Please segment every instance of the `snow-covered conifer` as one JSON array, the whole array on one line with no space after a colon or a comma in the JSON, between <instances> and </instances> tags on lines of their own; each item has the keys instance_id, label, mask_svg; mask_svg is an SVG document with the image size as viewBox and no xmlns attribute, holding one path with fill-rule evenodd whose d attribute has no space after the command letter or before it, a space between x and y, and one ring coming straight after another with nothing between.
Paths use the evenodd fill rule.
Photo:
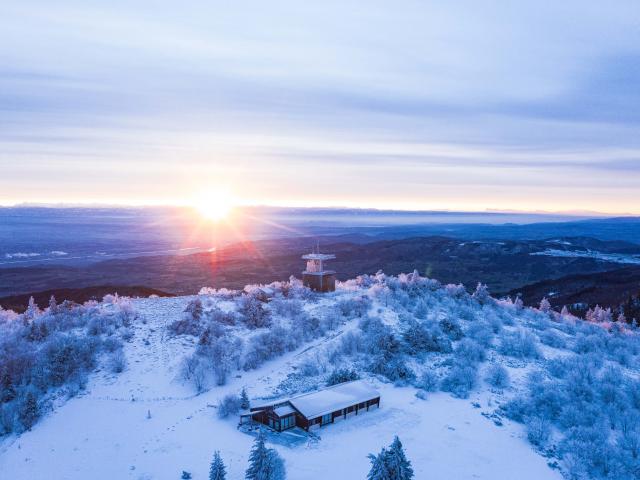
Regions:
<instances>
[{"instance_id":1,"label":"snow-covered conifer","mask_svg":"<svg viewBox=\"0 0 640 480\"><path fill-rule=\"evenodd\" d=\"M243 387L240 394L240 399L241 401L240 408L244 410L248 410L250 407L250 401L245 387Z\"/></svg>"},{"instance_id":2,"label":"snow-covered conifer","mask_svg":"<svg viewBox=\"0 0 640 480\"><path fill-rule=\"evenodd\" d=\"M224 464L220 455L219 451L215 451L213 459L210 468L209 476L209 480L226 480L226 468Z\"/></svg>"},{"instance_id":3,"label":"snow-covered conifer","mask_svg":"<svg viewBox=\"0 0 640 480\"><path fill-rule=\"evenodd\" d=\"M393 441L386 452L387 456L386 464L390 473L390 479L395 480L410 480L415 476L411 466L411 462L407 459L401 442L396 435Z\"/></svg>"},{"instance_id":4,"label":"snow-covered conifer","mask_svg":"<svg viewBox=\"0 0 640 480\"><path fill-rule=\"evenodd\" d=\"M245 480L285 480L286 474L283 460L275 450L266 448L264 436L261 432L256 439L252 448L249 458L249 466L245 474Z\"/></svg>"},{"instance_id":5,"label":"snow-covered conifer","mask_svg":"<svg viewBox=\"0 0 640 480\"><path fill-rule=\"evenodd\" d=\"M36 302L35 301L33 296L32 295L29 299L28 306L25 312L24 313L24 319L27 320L31 320L35 318L40 314L40 310Z\"/></svg>"},{"instance_id":6,"label":"snow-covered conifer","mask_svg":"<svg viewBox=\"0 0 640 480\"><path fill-rule=\"evenodd\" d=\"M489 292L487 285L480 283L478 283L478 284L474 293L473 292L473 297L481 303L485 303L491 298Z\"/></svg>"},{"instance_id":7,"label":"snow-covered conifer","mask_svg":"<svg viewBox=\"0 0 640 480\"><path fill-rule=\"evenodd\" d=\"M51 295L49 302L49 312L50 314L54 314L58 313L58 307L56 299L54 295Z\"/></svg>"},{"instance_id":8,"label":"snow-covered conifer","mask_svg":"<svg viewBox=\"0 0 640 480\"><path fill-rule=\"evenodd\" d=\"M388 455L387 451L384 447L378 455L369 454L369 458L371 463L371 468L367 476L367 480L391 480L392 478L390 469L388 463Z\"/></svg>"},{"instance_id":9,"label":"snow-covered conifer","mask_svg":"<svg viewBox=\"0 0 640 480\"><path fill-rule=\"evenodd\" d=\"M539 310L544 313L549 313L551 310L551 305L547 298L545 297L544 296L539 305Z\"/></svg>"}]
</instances>

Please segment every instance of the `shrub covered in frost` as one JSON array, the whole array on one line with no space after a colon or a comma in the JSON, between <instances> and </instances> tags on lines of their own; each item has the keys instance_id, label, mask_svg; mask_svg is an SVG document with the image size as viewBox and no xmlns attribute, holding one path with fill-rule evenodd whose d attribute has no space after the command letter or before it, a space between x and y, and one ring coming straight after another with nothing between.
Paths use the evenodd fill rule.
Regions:
<instances>
[{"instance_id":1,"label":"shrub covered in frost","mask_svg":"<svg viewBox=\"0 0 640 480\"><path fill-rule=\"evenodd\" d=\"M566 348L566 342L564 337L554 329L549 328L540 333L539 337L541 342L542 343L551 347L556 348Z\"/></svg>"},{"instance_id":2,"label":"shrub covered in frost","mask_svg":"<svg viewBox=\"0 0 640 480\"><path fill-rule=\"evenodd\" d=\"M399 384L411 384L415 379L415 374L411 368L407 366L405 360L399 356L395 356L375 355L370 361L367 367L371 373L382 375L390 380Z\"/></svg>"},{"instance_id":3,"label":"shrub covered in frost","mask_svg":"<svg viewBox=\"0 0 640 480\"><path fill-rule=\"evenodd\" d=\"M519 358L539 358L540 354L536 344L534 335L523 330L512 332L503 331L500 340L499 351L501 354Z\"/></svg>"},{"instance_id":4,"label":"shrub covered in frost","mask_svg":"<svg viewBox=\"0 0 640 480\"><path fill-rule=\"evenodd\" d=\"M528 438L534 445L545 446L552 424L562 433L559 449L564 464L570 475L577 478L581 475L591 478L634 478L639 467L637 427L640 420L640 405L637 394L639 381L625 375L619 368L599 364L589 357L575 357L562 360L556 360L546 363L554 369L552 377L548 378L543 374L534 374L529 377L526 390L505 404L502 408L505 414L514 420L525 423Z\"/></svg>"},{"instance_id":5,"label":"shrub covered in frost","mask_svg":"<svg viewBox=\"0 0 640 480\"><path fill-rule=\"evenodd\" d=\"M250 328L261 328L268 327L271 322L271 316L269 310L265 307L263 302L259 300L253 295L244 295L238 299L239 312L246 326Z\"/></svg>"},{"instance_id":6,"label":"shrub covered in frost","mask_svg":"<svg viewBox=\"0 0 640 480\"><path fill-rule=\"evenodd\" d=\"M440 382L439 376L432 370L426 370L421 376L416 385L417 387L429 392L437 391L439 386Z\"/></svg>"},{"instance_id":7,"label":"shrub covered in frost","mask_svg":"<svg viewBox=\"0 0 640 480\"><path fill-rule=\"evenodd\" d=\"M494 331L492 326L488 323L479 321L470 324L465 333L465 336L472 339L479 344L487 348L491 346L494 335Z\"/></svg>"},{"instance_id":8,"label":"shrub covered in frost","mask_svg":"<svg viewBox=\"0 0 640 480\"><path fill-rule=\"evenodd\" d=\"M536 446L543 446L546 444L551 432L551 426L549 421L542 417L536 416L526 417L525 424L528 439L530 443Z\"/></svg>"},{"instance_id":9,"label":"shrub covered in frost","mask_svg":"<svg viewBox=\"0 0 640 480\"><path fill-rule=\"evenodd\" d=\"M243 402L240 396L233 394L228 394L221 400L218 406L218 416L221 418L226 418L232 415L237 415L241 408Z\"/></svg>"},{"instance_id":10,"label":"shrub covered in frost","mask_svg":"<svg viewBox=\"0 0 640 480\"><path fill-rule=\"evenodd\" d=\"M117 350L112 354L109 364L110 369L114 373L120 373L124 371L126 367L126 358L124 352L121 350Z\"/></svg>"},{"instance_id":11,"label":"shrub covered in frost","mask_svg":"<svg viewBox=\"0 0 640 480\"><path fill-rule=\"evenodd\" d=\"M342 315L347 318L362 317L367 314L372 302L369 298L364 296L340 300L337 305Z\"/></svg>"},{"instance_id":12,"label":"shrub covered in frost","mask_svg":"<svg viewBox=\"0 0 640 480\"><path fill-rule=\"evenodd\" d=\"M33 301L23 316L0 310L0 435L13 432L21 432L32 427L46 408L50 397L62 391L68 396L73 396L85 387L89 373L96 366L101 353L108 368L118 361L122 345L117 333L127 329L135 315L128 300L113 296L108 306L103 308L95 302L81 306L74 305L67 301L58 305L53 297L48 308L42 311ZM121 314L124 307L128 313Z\"/></svg>"},{"instance_id":13,"label":"shrub covered in frost","mask_svg":"<svg viewBox=\"0 0 640 480\"><path fill-rule=\"evenodd\" d=\"M452 350L451 342L441 329L438 324L432 324L430 325L425 322L419 322L414 320L409 322L408 327L402 333L402 337L408 354L416 355L422 352L435 352L450 353Z\"/></svg>"},{"instance_id":14,"label":"shrub covered in frost","mask_svg":"<svg viewBox=\"0 0 640 480\"><path fill-rule=\"evenodd\" d=\"M484 347L475 341L468 338L464 338L456 345L455 352L456 360L465 363L479 363L485 360L486 354Z\"/></svg>"},{"instance_id":15,"label":"shrub covered in frost","mask_svg":"<svg viewBox=\"0 0 640 480\"><path fill-rule=\"evenodd\" d=\"M458 340L462 338L464 334L459 322L453 317L446 317L439 322L440 327L445 334L448 335L451 340Z\"/></svg>"},{"instance_id":16,"label":"shrub covered in frost","mask_svg":"<svg viewBox=\"0 0 640 480\"><path fill-rule=\"evenodd\" d=\"M357 380L361 377L356 370L348 368L338 368L331 373L327 378L326 382L327 386L330 386L350 381Z\"/></svg>"},{"instance_id":17,"label":"shrub covered in frost","mask_svg":"<svg viewBox=\"0 0 640 480\"><path fill-rule=\"evenodd\" d=\"M456 363L451 368L448 373L443 379L441 383L441 390L449 392L459 398L468 398L469 394L476 384L477 380L477 371L475 366Z\"/></svg>"},{"instance_id":18,"label":"shrub covered in frost","mask_svg":"<svg viewBox=\"0 0 640 480\"><path fill-rule=\"evenodd\" d=\"M510 380L508 371L502 365L498 364L491 364L487 369L485 379L489 385L495 388L506 388L510 385Z\"/></svg>"}]
</instances>

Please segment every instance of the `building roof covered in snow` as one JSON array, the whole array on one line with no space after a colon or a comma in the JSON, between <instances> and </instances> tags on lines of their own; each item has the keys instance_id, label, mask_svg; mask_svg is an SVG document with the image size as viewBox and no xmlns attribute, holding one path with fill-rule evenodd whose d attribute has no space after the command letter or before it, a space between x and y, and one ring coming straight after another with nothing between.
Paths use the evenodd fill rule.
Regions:
<instances>
[{"instance_id":1,"label":"building roof covered in snow","mask_svg":"<svg viewBox=\"0 0 640 480\"><path fill-rule=\"evenodd\" d=\"M312 253L310 254L306 254L302 256L302 259L309 260L329 260L334 259L337 257L333 254Z\"/></svg>"},{"instance_id":2,"label":"building roof covered in snow","mask_svg":"<svg viewBox=\"0 0 640 480\"><path fill-rule=\"evenodd\" d=\"M295 409L289 405L283 405L285 406L281 406L274 409L274 412L277 416L282 417L291 414L295 412Z\"/></svg>"},{"instance_id":3,"label":"building roof covered in snow","mask_svg":"<svg viewBox=\"0 0 640 480\"><path fill-rule=\"evenodd\" d=\"M346 382L317 391L291 398L289 401L294 408L307 418L311 419L317 417L327 414L376 398L380 396L379 392L360 379L350 382Z\"/></svg>"}]
</instances>

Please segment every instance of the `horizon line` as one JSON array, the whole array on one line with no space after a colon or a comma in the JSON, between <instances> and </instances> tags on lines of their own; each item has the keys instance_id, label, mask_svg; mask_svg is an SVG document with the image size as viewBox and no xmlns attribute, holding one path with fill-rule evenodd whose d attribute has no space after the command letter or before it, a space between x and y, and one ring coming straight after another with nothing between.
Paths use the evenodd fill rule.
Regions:
<instances>
[{"instance_id":1,"label":"horizon line","mask_svg":"<svg viewBox=\"0 0 640 480\"><path fill-rule=\"evenodd\" d=\"M232 208L263 208L299 210L348 210L387 213L409 213L418 214L422 213L443 214L525 215L583 217L639 217L640 213L624 212L611 212L587 210L560 210L556 211L544 210L527 210L488 208L481 210L411 208L393 207L384 208L376 207L338 205L303 205L256 203L238 203ZM195 209L194 205L186 203L164 203L86 202L20 202L18 203L0 203L0 208L46 208L57 209L80 208L90 209L95 208L112 208L116 209L139 208L180 208Z\"/></svg>"}]
</instances>

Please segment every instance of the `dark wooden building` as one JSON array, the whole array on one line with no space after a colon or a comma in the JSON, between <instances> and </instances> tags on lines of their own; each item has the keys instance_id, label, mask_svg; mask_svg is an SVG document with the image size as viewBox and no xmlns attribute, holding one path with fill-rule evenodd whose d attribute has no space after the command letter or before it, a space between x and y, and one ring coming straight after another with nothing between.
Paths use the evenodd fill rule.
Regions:
<instances>
[{"instance_id":1,"label":"dark wooden building","mask_svg":"<svg viewBox=\"0 0 640 480\"><path fill-rule=\"evenodd\" d=\"M303 255L302 259L307 260L306 269L302 272L303 280L303 285L315 291L322 292L330 292L335 291L335 271L331 270L325 270L324 266L324 262L328 260L335 259L335 255L331 254L322 254L320 252Z\"/></svg>"},{"instance_id":2,"label":"dark wooden building","mask_svg":"<svg viewBox=\"0 0 640 480\"><path fill-rule=\"evenodd\" d=\"M266 425L277 431L282 431L297 426L306 430L328 424L368 410L372 408L380 408L380 393L363 381L357 380L340 384L317 391L252 407L249 413L241 416L241 423L250 420Z\"/></svg>"}]
</instances>

